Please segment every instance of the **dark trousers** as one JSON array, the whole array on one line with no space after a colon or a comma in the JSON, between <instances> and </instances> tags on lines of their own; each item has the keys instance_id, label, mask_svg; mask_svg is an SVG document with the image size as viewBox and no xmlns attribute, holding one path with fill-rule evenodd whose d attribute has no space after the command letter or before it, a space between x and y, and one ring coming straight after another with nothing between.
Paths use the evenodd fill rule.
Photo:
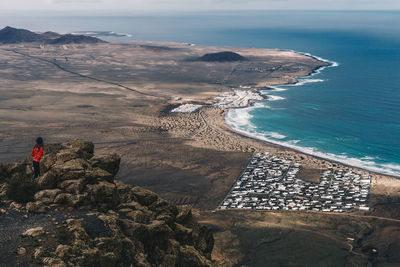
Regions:
<instances>
[{"instance_id":1,"label":"dark trousers","mask_svg":"<svg viewBox=\"0 0 400 267\"><path fill-rule=\"evenodd\" d=\"M33 161L34 174L34 178L38 178L40 175L40 166L39 162Z\"/></svg>"}]
</instances>

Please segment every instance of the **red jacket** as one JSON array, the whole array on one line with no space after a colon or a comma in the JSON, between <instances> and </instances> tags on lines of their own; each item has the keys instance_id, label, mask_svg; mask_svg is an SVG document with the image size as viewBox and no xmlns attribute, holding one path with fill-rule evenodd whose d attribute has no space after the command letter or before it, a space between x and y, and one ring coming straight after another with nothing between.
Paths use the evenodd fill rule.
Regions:
<instances>
[{"instance_id":1,"label":"red jacket","mask_svg":"<svg viewBox=\"0 0 400 267\"><path fill-rule=\"evenodd\" d=\"M44 150L44 148L42 145L40 148L36 146L33 149L31 154L33 158L33 161L40 162L41 157L42 158Z\"/></svg>"}]
</instances>

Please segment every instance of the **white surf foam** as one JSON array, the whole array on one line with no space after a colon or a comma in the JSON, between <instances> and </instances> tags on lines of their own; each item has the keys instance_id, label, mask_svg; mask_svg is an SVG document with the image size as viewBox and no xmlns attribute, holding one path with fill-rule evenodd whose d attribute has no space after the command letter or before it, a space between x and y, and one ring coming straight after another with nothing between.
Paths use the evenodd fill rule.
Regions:
<instances>
[{"instance_id":1,"label":"white surf foam","mask_svg":"<svg viewBox=\"0 0 400 267\"><path fill-rule=\"evenodd\" d=\"M280 96L270 95L268 95L268 99L269 101L273 101L284 100L285 98Z\"/></svg>"},{"instance_id":2,"label":"white surf foam","mask_svg":"<svg viewBox=\"0 0 400 267\"><path fill-rule=\"evenodd\" d=\"M296 140L282 141L276 140L269 138L268 134L264 134L256 132L254 126L247 128L247 124L244 124L243 120L241 124L243 128L236 124L229 115L230 110L225 118L226 124L230 126L234 131L252 138L254 138L293 149L294 150L310 155L329 160L341 163L347 165L371 171L384 174L393 176L400 177L400 165L392 164L380 164L374 161L368 157L368 160L366 157L362 158L357 158L349 157L344 154L343 155L339 155L331 153L325 153L311 147L303 147L296 144L300 142L300 140ZM241 116L246 117L246 115L242 113Z\"/></svg>"},{"instance_id":3,"label":"white surf foam","mask_svg":"<svg viewBox=\"0 0 400 267\"><path fill-rule=\"evenodd\" d=\"M275 132L269 132L265 133L266 135L276 139L282 139L286 138L286 136Z\"/></svg>"},{"instance_id":4,"label":"white surf foam","mask_svg":"<svg viewBox=\"0 0 400 267\"><path fill-rule=\"evenodd\" d=\"M295 140L281 141L272 139L270 138L281 139L287 138L285 136L274 132L264 133L264 134L256 132L256 128L250 121L252 117L249 113L254 107L250 108L230 109L225 116L225 123L231 127L234 131L247 136L286 147L314 156L341 163L347 165L379 173L400 177L400 165L394 164L380 164L375 161L377 158L370 157L366 156L362 158L356 158L350 157L343 153L338 155L331 153L325 153L311 147L304 147L297 145L301 140ZM319 79L312 79L308 78L321 73L326 67L337 67L341 65L337 62L331 61L311 54L290 50L290 51L302 54L330 64L331 65L322 67L316 70L308 76L299 79L297 83L283 86L300 86L312 82L322 82L325 80ZM288 89L275 86L269 86L275 91L284 91ZM266 90L262 93L267 94L271 91Z\"/></svg>"},{"instance_id":5,"label":"white surf foam","mask_svg":"<svg viewBox=\"0 0 400 267\"><path fill-rule=\"evenodd\" d=\"M325 82L324 81L323 79L309 79L305 78L307 79L299 79L297 83L288 85L289 86L299 86L309 83Z\"/></svg>"},{"instance_id":6,"label":"white surf foam","mask_svg":"<svg viewBox=\"0 0 400 267\"><path fill-rule=\"evenodd\" d=\"M285 91L288 89L275 86L271 86L269 87L273 89L273 91Z\"/></svg>"},{"instance_id":7,"label":"white surf foam","mask_svg":"<svg viewBox=\"0 0 400 267\"><path fill-rule=\"evenodd\" d=\"M239 129L242 127L250 128L254 129L255 127L250 121L253 116L250 113L251 110L255 108L256 107L250 107L246 108L241 108L229 109L225 117L225 122L229 121L229 125L233 128L235 129Z\"/></svg>"}]
</instances>

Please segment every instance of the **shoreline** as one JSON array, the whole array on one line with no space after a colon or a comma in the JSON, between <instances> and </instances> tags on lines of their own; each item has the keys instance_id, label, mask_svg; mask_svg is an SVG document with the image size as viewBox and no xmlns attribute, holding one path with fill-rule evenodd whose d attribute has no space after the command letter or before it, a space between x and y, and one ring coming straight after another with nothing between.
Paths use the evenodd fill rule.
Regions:
<instances>
[{"instance_id":1,"label":"shoreline","mask_svg":"<svg viewBox=\"0 0 400 267\"><path fill-rule=\"evenodd\" d=\"M226 118L228 113L224 114L223 122L232 132L241 136L281 147L287 149L293 150L295 152L305 154L316 158L349 167L373 173L379 175L383 175L395 178L400 180L400 174L396 174L392 171L386 171L378 167L370 167L363 164L361 159L355 158L348 158L341 160L334 157L340 157L332 153L326 153L318 151L306 151L316 149L312 147L302 147L270 139L264 136L258 136L237 128ZM327 66L322 66L312 70L310 74L297 78L296 77L296 82L292 83L281 84L268 86L273 91L278 91L280 90L279 86L300 86L306 83L307 78L320 74L326 68L341 66L338 62L332 61L304 52L300 52L292 50L284 50L280 49L280 51L288 51L303 55L325 63L331 64ZM227 108L228 112L232 110L241 109L258 108L252 103L245 107L231 107ZM350 160L356 160L360 161L360 164L352 164L348 162ZM265 96L258 88L255 92L261 96ZM263 97L268 101L274 101L273 100ZM305 82L298 79L305 79Z\"/></svg>"}]
</instances>

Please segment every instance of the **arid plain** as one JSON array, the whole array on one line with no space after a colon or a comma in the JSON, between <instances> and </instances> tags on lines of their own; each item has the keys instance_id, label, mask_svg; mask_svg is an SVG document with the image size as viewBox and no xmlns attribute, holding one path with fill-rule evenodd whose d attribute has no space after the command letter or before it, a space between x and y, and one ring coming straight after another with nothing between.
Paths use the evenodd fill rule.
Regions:
<instances>
[{"instance_id":1,"label":"arid plain","mask_svg":"<svg viewBox=\"0 0 400 267\"><path fill-rule=\"evenodd\" d=\"M214 258L222 260L228 266L236 265L263 266L263 264L289 266L361 266L369 263L381 266L395 266L400 263L398 252L400 248L400 182L396 178L374 174L371 195L370 212L356 212L340 214L324 214L313 212L266 212L236 211L212 212L222 200L255 151L267 151L276 155L292 156L302 162L301 179L316 181L323 169L330 167L349 168L340 165L236 134L222 122L226 109L212 106L219 95L239 86L250 86L255 90L271 85L295 82L296 78L307 75L317 68L327 64L310 57L288 51L242 48L197 47L186 44L129 42L85 45L46 45L34 44L0 45L0 162L9 162L27 157L37 135L42 136L48 144L79 138L93 141L98 151L120 153L122 157L119 179L130 184L142 186L154 191L176 204L192 206L200 221L214 228L215 238ZM204 62L193 60L203 55L228 50L235 52L249 59L241 62ZM205 104L200 111L190 114L170 113L171 109L183 103Z\"/></svg>"}]
</instances>

